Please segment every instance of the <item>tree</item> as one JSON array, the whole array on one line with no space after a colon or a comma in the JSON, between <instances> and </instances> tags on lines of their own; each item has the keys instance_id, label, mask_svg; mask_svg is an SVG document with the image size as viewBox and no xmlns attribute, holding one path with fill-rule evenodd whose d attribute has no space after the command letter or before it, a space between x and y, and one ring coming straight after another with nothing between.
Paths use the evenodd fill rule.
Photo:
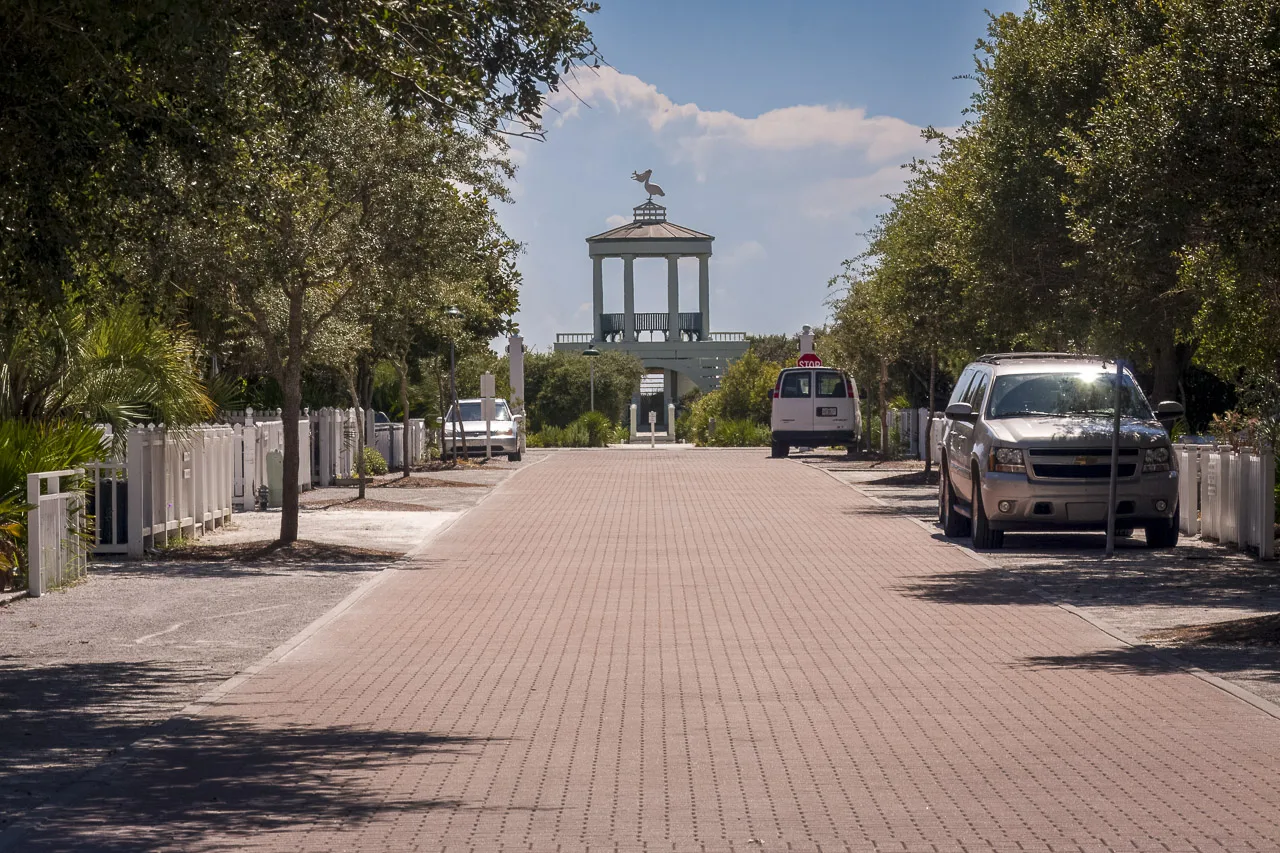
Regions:
<instances>
[{"instance_id":1,"label":"tree","mask_svg":"<svg viewBox=\"0 0 1280 853\"><path fill-rule=\"evenodd\" d=\"M525 355L525 387L530 429L539 430L546 426L565 427L590 410L590 382L591 364L588 358L577 353L565 352L542 353L530 352ZM614 350L604 350L595 360L595 392L596 410L604 414L614 423L621 423L644 374L643 363L635 356Z\"/></svg>"}]
</instances>

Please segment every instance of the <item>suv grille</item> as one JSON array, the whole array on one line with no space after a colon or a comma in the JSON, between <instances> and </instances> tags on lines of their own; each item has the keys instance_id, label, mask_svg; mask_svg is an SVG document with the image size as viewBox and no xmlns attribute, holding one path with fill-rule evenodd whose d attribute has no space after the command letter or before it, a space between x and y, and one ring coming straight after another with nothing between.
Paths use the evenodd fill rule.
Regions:
<instances>
[{"instance_id":1,"label":"suv grille","mask_svg":"<svg viewBox=\"0 0 1280 853\"><path fill-rule=\"evenodd\" d=\"M1105 479L1110 477L1111 463L1111 448L1056 448L1034 449L1028 453L1035 477L1049 479ZM1136 474L1139 450L1134 449L1120 449L1118 474L1119 478L1131 478Z\"/></svg>"}]
</instances>

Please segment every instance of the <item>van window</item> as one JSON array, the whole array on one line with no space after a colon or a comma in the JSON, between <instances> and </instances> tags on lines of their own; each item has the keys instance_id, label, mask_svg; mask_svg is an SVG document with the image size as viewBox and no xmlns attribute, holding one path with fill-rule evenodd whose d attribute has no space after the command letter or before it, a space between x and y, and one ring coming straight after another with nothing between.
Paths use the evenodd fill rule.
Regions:
<instances>
[{"instance_id":1,"label":"van window","mask_svg":"<svg viewBox=\"0 0 1280 853\"><path fill-rule=\"evenodd\" d=\"M812 374L808 372L791 372L784 375L782 383L781 398L808 398L812 397L811 388L811 380Z\"/></svg>"},{"instance_id":2,"label":"van window","mask_svg":"<svg viewBox=\"0 0 1280 853\"><path fill-rule=\"evenodd\" d=\"M816 376L816 397L821 398L847 398L846 382L844 376L840 373L832 371L817 371Z\"/></svg>"},{"instance_id":3,"label":"van window","mask_svg":"<svg viewBox=\"0 0 1280 853\"><path fill-rule=\"evenodd\" d=\"M948 406L966 399L965 395L976 371L972 368L966 368L958 379L951 396L948 402Z\"/></svg>"},{"instance_id":4,"label":"van window","mask_svg":"<svg viewBox=\"0 0 1280 853\"><path fill-rule=\"evenodd\" d=\"M984 371L978 371L973 382L965 394L963 400L971 405L976 413L981 410L983 400L990 383L990 375Z\"/></svg>"}]
</instances>

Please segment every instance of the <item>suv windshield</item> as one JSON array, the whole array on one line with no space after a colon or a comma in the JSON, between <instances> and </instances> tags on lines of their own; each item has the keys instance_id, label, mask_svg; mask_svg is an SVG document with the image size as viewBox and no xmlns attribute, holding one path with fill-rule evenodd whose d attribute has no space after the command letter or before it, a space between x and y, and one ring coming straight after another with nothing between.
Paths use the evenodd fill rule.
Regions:
<instances>
[{"instance_id":1,"label":"suv windshield","mask_svg":"<svg viewBox=\"0 0 1280 853\"><path fill-rule=\"evenodd\" d=\"M1099 371L1084 371L1079 373L1048 373L1008 374L996 377L985 416L991 418L1046 416L1114 416L1115 373ZM1150 421L1154 417L1146 398L1127 372L1122 378L1121 393L1121 416Z\"/></svg>"},{"instance_id":2,"label":"suv windshield","mask_svg":"<svg viewBox=\"0 0 1280 853\"><path fill-rule=\"evenodd\" d=\"M477 402L460 402L461 420L465 422L482 421L481 404ZM503 421L511 419L506 402L498 399L495 403L495 420ZM454 418L452 407L446 417L446 422L452 422Z\"/></svg>"}]
</instances>

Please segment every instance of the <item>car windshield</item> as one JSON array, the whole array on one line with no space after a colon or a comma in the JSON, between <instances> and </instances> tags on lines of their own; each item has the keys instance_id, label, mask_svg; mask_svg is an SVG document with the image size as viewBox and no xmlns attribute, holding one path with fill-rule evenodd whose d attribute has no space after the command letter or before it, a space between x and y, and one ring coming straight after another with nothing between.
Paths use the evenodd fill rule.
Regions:
<instances>
[{"instance_id":1,"label":"car windshield","mask_svg":"<svg viewBox=\"0 0 1280 853\"><path fill-rule=\"evenodd\" d=\"M1009 374L996 377L987 408L987 418L998 418L1046 416L1114 416L1115 374L1108 371L1087 371L1079 373ZM1122 375L1121 394L1121 416L1149 421L1153 417L1149 403L1132 378L1126 373Z\"/></svg>"},{"instance_id":2,"label":"car windshield","mask_svg":"<svg viewBox=\"0 0 1280 853\"><path fill-rule=\"evenodd\" d=\"M479 401L460 402L461 421L482 421L481 406ZM495 420L503 421L511 419L507 405L504 400L496 400L495 405ZM446 418L447 422L455 420L452 407Z\"/></svg>"}]
</instances>

